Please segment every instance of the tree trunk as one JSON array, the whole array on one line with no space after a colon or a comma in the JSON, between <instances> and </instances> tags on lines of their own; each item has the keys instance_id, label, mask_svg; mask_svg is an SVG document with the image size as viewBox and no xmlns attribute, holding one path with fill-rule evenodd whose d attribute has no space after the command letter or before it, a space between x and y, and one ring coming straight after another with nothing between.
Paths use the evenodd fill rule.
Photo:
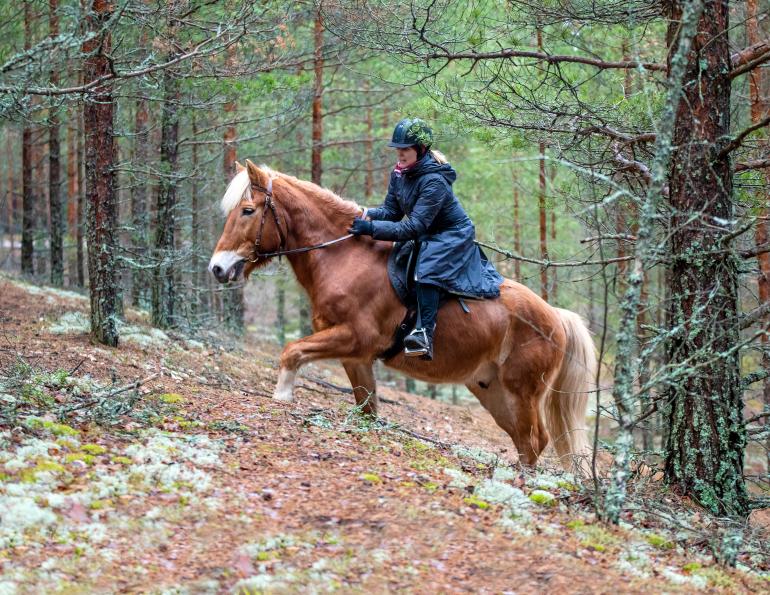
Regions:
<instances>
[{"instance_id":1,"label":"tree trunk","mask_svg":"<svg viewBox=\"0 0 770 595\"><path fill-rule=\"evenodd\" d=\"M739 334L735 321L738 317L738 269L735 254L720 248L721 236L731 231L727 224L735 218L732 196L733 175L729 156L720 153L730 138L730 51L728 43L728 0L706 0L687 59L682 96L678 105L673 137L673 150L669 173L669 204L672 213L669 252L672 256L670 265L671 300L668 315L668 329L681 329L671 337L667 346L668 364L674 377L668 389L670 432L666 455L666 479L678 490L693 497L715 514L739 515L746 513L748 499L743 477L743 452L746 443L738 352ZM677 0L670 5L669 46L677 46L683 4Z\"/></svg>"},{"instance_id":2,"label":"tree trunk","mask_svg":"<svg viewBox=\"0 0 770 595\"><path fill-rule=\"evenodd\" d=\"M74 244L75 240L77 223L77 208L79 188L78 186L79 178L77 170L78 161L77 154L77 137L79 133L77 127L77 110L72 109L69 113L69 123L67 128L67 227L70 241ZM70 251L68 257L68 285L77 285L77 261L74 253Z\"/></svg>"},{"instance_id":3,"label":"tree trunk","mask_svg":"<svg viewBox=\"0 0 770 595\"><path fill-rule=\"evenodd\" d=\"M32 129L29 123L25 122L22 133L22 228L21 251L21 272L30 275L34 273L34 225L35 201L32 178L32 161L33 157L32 142ZM27 52L31 47L31 2L24 2L24 48Z\"/></svg>"},{"instance_id":4,"label":"tree trunk","mask_svg":"<svg viewBox=\"0 0 770 595\"><path fill-rule=\"evenodd\" d=\"M97 86L84 100L84 130L87 141L85 158L88 235L88 252L91 316L91 333L97 342L117 347L118 335L116 323L117 301L117 284L116 265L114 257L117 207L115 197L113 172L114 156L113 123L113 105L110 82ZM83 44L83 52L86 56L83 67L85 81L91 81L107 74L112 70L109 57L111 41L110 31L105 27L110 17L111 4L106 0L94 0L86 21L87 29L95 35Z\"/></svg>"},{"instance_id":5,"label":"tree trunk","mask_svg":"<svg viewBox=\"0 0 770 595\"><path fill-rule=\"evenodd\" d=\"M226 328L239 335L244 333L244 281L239 281L233 284L229 283L225 286L223 294L223 317ZM235 174L237 131L235 125L231 122L235 119L237 106L234 100L228 102L224 108L226 121L230 122L224 131L223 138L224 144L223 165L224 179L228 184ZM235 66L235 46L231 45L227 50L226 63L228 68Z\"/></svg>"},{"instance_id":6,"label":"tree trunk","mask_svg":"<svg viewBox=\"0 0 770 595\"><path fill-rule=\"evenodd\" d=\"M14 155L12 135L9 130L6 134L6 160L8 213L8 227L10 246L9 263L13 268L15 260L15 232L17 215L16 186L14 172Z\"/></svg>"},{"instance_id":7,"label":"tree trunk","mask_svg":"<svg viewBox=\"0 0 770 595\"><path fill-rule=\"evenodd\" d=\"M539 213L540 253L540 259L544 261L548 260L547 241L546 214L546 182L545 159L545 146L543 142L539 142L539 195L538 199ZM544 300L548 301L548 271L545 266L541 266L540 275L540 290L541 296Z\"/></svg>"},{"instance_id":8,"label":"tree trunk","mask_svg":"<svg viewBox=\"0 0 770 595\"><path fill-rule=\"evenodd\" d=\"M61 196L60 163L60 126L58 110L53 99L49 119L49 190L51 265L51 283L55 286L63 286L64 262L63 246L64 224ZM49 0L49 32L51 39L59 35L58 13L58 0ZM50 71L50 85L54 87L58 86L59 78L57 69L53 66Z\"/></svg>"},{"instance_id":9,"label":"tree trunk","mask_svg":"<svg viewBox=\"0 0 770 595\"><path fill-rule=\"evenodd\" d=\"M196 116L194 110L191 115L191 127L193 142L191 149L191 165L193 174L191 178L191 243L192 247L191 264L193 272L193 288L192 313L196 321L200 318L201 309L206 310L205 297L206 293L204 289L206 281L204 276L205 264L201 257L203 253L201 238L201 208L197 177L199 164L198 147L196 143L198 131Z\"/></svg>"},{"instance_id":10,"label":"tree trunk","mask_svg":"<svg viewBox=\"0 0 770 595\"><path fill-rule=\"evenodd\" d=\"M751 117L752 123L757 124L768 112L769 102L763 94L767 87L766 73L764 67L756 67L749 74ZM770 302L770 253L764 252L757 256L759 273L758 278L758 289L759 307ZM759 43L761 39L759 29L757 0L747 0L747 19L746 24L747 42L749 46ZM770 212L765 199L758 213L755 235L756 246L766 245L770 235L768 231L768 219ZM767 334L770 330L770 316L765 315L759 323L766 333L760 338L763 349L762 358L762 367L770 371L770 341ZM766 456L766 473L770 476L770 415L764 421L768 435L765 446ZM770 414L770 377L763 380L763 399L765 412ZM759 157L768 155L769 146L766 135L757 140ZM765 190L770 187L770 170L766 169L762 172L765 178Z\"/></svg>"},{"instance_id":11,"label":"tree trunk","mask_svg":"<svg viewBox=\"0 0 770 595\"><path fill-rule=\"evenodd\" d=\"M366 168L364 188L364 194L368 205L373 194L374 178L373 155L373 120L372 107L367 104L365 115L366 136L365 147L365 154ZM364 81L364 87L367 92L367 100L368 102L369 80Z\"/></svg>"},{"instance_id":12,"label":"tree trunk","mask_svg":"<svg viewBox=\"0 0 770 595\"><path fill-rule=\"evenodd\" d=\"M322 169L322 151L323 129L322 103L323 85L323 70L324 66L323 53L323 26L321 18L321 9L320 4L317 9L314 27L314 92L312 106L312 139L311 162L311 181L316 184L321 185Z\"/></svg>"},{"instance_id":13,"label":"tree trunk","mask_svg":"<svg viewBox=\"0 0 770 595\"><path fill-rule=\"evenodd\" d=\"M84 243L84 215L83 211L86 198L85 193L85 161L84 134L79 131L77 135L77 165L78 193L76 215L76 248L77 270L77 284L80 288L85 286L85 266ZM84 109L77 114L78 121L81 125L80 130L84 130L83 121L83 115Z\"/></svg>"},{"instance_id":14,"label":"tree trunk","mask_svg":"<svg viewBox=\"0 0 770 595\"><path fill-rule=\"evenodd\" d=\"M157 203L154 249L155 265L153 269L152 298L152 323L160 328L170 328L175 326L175 306L177 288L175 281L175 246L176 188L178 180L178 145L179 119L178 115L179 83L176 74L173 69L168 68L163 71L163 96L161 111L160 179ZM171 16L174 10L174 2L168 2L167 33L169 39L174 40L176 24ZM173 51L166 56L171 61L175 56Z\"/></svg>"},{"instance_id":15,"label":"tree trunk","mask_svg":"<svg viewBox=\"0 0 770 595\"><path fill-rule=\"evenodd\" d=\"M514 246L514 251L517 255L521 255L521 247L519 203L519 191L515 169L512 170L513 182L513 224ZM514 277L517 282L521 283L521 261L517 259L514 259Z\"/></svg>"},{"instance_id":16,"label":"tree trunk","mask_svg":"<svg viewBox=\"0 0 770 595\"><path fill-rule=\"evenodd\" d=\"M146 267L147 261L149 220L147 211L148 199L148 187L145 173L138 172L131 186L131 238L133 258L136 262L137 266L132 267L131 276L131 297L133 306L138 308L147 306L149 281ZM149 131L148 127L149 117L148 100L141 95L137 101L134 122L133 163L142 169L147 166L149 154ZM139 86L138 94L144 94L143 87Z\"/></svg>"}]
</instances>

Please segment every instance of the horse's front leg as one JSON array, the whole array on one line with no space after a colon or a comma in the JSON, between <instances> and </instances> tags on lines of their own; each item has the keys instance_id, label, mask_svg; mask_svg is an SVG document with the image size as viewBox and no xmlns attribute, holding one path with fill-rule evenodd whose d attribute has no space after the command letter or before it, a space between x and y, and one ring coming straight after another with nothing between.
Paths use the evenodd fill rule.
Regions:
<instances>
[{"instance_id":1,"label":"horse's front leg","mask_svg":"<svg viewBox=\"0 0 770 595\"><path fill-rule=\"evenodd\" d=\"M373 370L373 366L371 362L361 363L347 362L343 362L343 366L349 378L357 406L361 407L362 412L376 417L378 406L378 397L376 391L376 383Z\"/></svg>"},{"instance_id":2,"label":"horse's front leg","mask_svg":"<svg viewBox=\"0 0 770 595\"><path fill-rule=\"evenodd\" d=\"M296 374L301 366L311 361L327 359L345 359L358 354L358 339L351 329L345 325L338 325L323 330L306 337L288 343L281 354L278 382L274 394L274 399L290 403L293 399L293 391Z\"/></svg>"}]
</instances>

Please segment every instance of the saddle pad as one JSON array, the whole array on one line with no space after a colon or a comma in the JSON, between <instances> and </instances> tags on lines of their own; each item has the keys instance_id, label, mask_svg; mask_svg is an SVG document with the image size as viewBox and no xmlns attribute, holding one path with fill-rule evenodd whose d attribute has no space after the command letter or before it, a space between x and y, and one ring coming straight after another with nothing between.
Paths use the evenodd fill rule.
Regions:
<instances>
[{"instance_id":1,"label":"saddle pad","mask_svg":"<svg viewBox=\"0 0 770 595\"><path fill-rule=\"evenodd\" d=\"M408 307L416 303L416 294L413 281L414 275L414 268L416 264L416 256L410 259L416 243L412 240L404 242L396 242L389 256L387 268L390 282L401 303Z\"/></svg>"}]
</instances>

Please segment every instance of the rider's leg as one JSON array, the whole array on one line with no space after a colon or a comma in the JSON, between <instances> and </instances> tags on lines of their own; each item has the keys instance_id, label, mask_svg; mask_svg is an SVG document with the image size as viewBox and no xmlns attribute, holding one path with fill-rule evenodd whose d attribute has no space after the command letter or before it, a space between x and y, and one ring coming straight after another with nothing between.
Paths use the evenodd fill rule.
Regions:
<instances>
[{"instance_id":1,"label":"rider's leg","mask_svg":"<svg viewBox=\"0 0 770 595\"><path fill-rule=\"evenodd\" d=\"M440 287L430 284L418 283L416 289L420 315L421 326L414 329L404 341L405 346L409 351L408 355L421 355L427 359L432 359L432 343L441 292Z\"/></svg>"}]
</instances>

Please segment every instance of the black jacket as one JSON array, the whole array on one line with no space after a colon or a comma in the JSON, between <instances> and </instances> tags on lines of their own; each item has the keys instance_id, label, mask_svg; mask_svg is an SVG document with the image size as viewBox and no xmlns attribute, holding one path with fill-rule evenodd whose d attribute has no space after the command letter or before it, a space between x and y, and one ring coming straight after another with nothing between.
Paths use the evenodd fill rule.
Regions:
<instances>
[{"instance_id":1,"label":"black jacket","mask_svg":"<svg viewBox=\"0 0 770 595\"><path fill-rule=\"evenodd\" d=\"M474 242L475 236L474 225L453 193L452 185L458 175L450 164L439 164L428 152L419 162L401 174L394 171L391 176L387 195L382 206L368 211L367 215L373 222L373 238L382 240L403 241L414 239L421 244L415 275L417 281L436 285L452 293L473 297L497 297L503 279Z\"/></svg>"}]
</instances>

